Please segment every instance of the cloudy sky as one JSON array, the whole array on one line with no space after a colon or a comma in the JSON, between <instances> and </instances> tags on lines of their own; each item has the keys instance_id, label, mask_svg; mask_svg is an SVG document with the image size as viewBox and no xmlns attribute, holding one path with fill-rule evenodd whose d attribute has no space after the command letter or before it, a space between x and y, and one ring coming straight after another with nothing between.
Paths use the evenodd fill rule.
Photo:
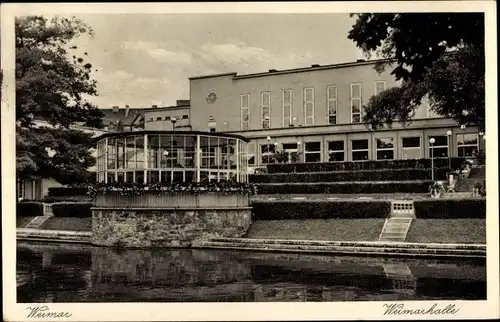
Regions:
<instances>
[{"instance_id":1,"label":"cloudy sky","mask_svg":"<svg viewBox=\"0 0 500 322\"><path fill-rule=\"evenodd\" d=\"M166 106L175 104L175 99L189 99L189 77L226 72L235 72L242 74L278 69L304 67L313 64L328 64L354 61L364 56L346 36L355 21L346 14L142 14L138 15L124 14L80 15L79 17L94 29L94 38L84 37L78 39L78 46L89 54L92 64L98 69L97 74L99 97L91 99L101 108L109 108L115 105L136 107L148 107L154 104Z\"/></svg>"}]
</instances>

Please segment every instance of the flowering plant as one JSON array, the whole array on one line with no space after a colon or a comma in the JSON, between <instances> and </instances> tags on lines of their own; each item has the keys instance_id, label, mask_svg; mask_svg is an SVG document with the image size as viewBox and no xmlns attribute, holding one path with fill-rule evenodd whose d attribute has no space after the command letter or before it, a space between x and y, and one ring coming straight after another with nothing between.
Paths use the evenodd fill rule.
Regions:
<instances>
[{"instance_id":1,"label":"flowering plant","mask_svg":"<svg viewBox=\"0 0 500 322\"><path fill-rule=\"evenodd\" d=\"M98 194L106 194L114 192L118 192L122 195L139 195L146 191L160 193L190 193L194 194L201 193L214 192L248 195L256 194L257 191L255 185L225 180L217 182L213 181L191 182L169 183L140 183L124 182L120 183L116 182L110 183L97 183L88 187L88 194L93 198Z\"/></svg>"}]
</instances>

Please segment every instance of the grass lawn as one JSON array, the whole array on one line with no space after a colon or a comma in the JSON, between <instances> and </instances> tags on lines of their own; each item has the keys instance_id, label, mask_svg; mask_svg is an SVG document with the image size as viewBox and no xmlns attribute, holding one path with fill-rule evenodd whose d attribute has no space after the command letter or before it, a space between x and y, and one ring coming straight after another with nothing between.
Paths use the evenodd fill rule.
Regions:
<instances>
[{"instance_id":1,"label":"grass lawn","mask_svg":"<svg viewBox=\"0 0 500 322\"><path fill-rule=\"evenodd\" d=\"M20 217L16 217L16 228L23 228L36 217L32 216L18 216Z\"/></svg>"},{"instance_id":2,"label":"grass lawn","mask_svg":"<svg viewBox=\"0 0 500 322\"><path fill-rule=\"evenodd\" d=\"M41 225L40 229L55 230L83 231L92 231L92 218L82 218L60 217L51 217L45 222Z\"/></svg>"},{"instance_id":3,"label":"grass lawn","mask_svg":"<svg viewBox=\"0 0 500 322\"><path fill-rule=\"evenodd\" d=\"M318 219L314 220L310 220L278 220L254 221L244 237L249 238L305 240L351 241L377 241L384 223L384 219Z\"/></svg>"},{"instance_id":4,"label":"grass lawn","mask_svg":"<svg viewBox=\"0 0 500 322\"><path fill-rule=\"evenodd\" d=\"M406 242L431 243L462 243L469 244L473 243L484 244L486 243L486 221L483 219L415 219L412 223L408 232Z\"/></svg>"}]
</instances>

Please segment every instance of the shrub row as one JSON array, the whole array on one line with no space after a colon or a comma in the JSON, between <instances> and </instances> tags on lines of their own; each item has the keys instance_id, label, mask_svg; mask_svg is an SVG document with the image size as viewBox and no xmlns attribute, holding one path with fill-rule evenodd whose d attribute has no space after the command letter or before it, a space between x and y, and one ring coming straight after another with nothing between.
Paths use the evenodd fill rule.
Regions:
<instances>
[{"instance_id":1,"label":"shrub row","mask_svg":"<svg viewBox=\"0 0 500 322\"><path fill-rule=\"evenodd\" d=\"M67 196L80 196L87 195L88 191L88 189L87 188L77 187L53 187L48 189L48 196L54 197Z\"/></svg>"},{"instance_id":2,"label":"shrub row","mask_svg":"<svg viewBox=\"0 0 500 322\"><path fill-rule=\"evenodd\" d=\"M380 200L376 201L284 201L259 201L253 203L252 219L257 220L273 220L296 219L336 219L334 218L347 219L380 218L389 217L391 204L390 201Z\"/></svg>"},{"instance_id":3,"label":"shrub row","mask_svg":"<svg viewBox=\"0 0 500 322\"><path fill-rule=\"evenodd\" d=\"M431 181L422 181L392 182L389 181L385 182L354 182L332 183L322 182L309 184L305 183L273 184L256 184L257 188L259 194L308 194L339 193L339 194L364 193L428 193Z\"/></svg>"},{"instance_id":4,"label":"shrub row","mask_svg":"<svg viewBox=\"0 0 500 322\"><path fill-rule=\"evenodd\" d=\"M386 160L372 161L350 162L332 162L310 163L280 164L271 164L267 165L268 173L321 172L338 171L357 171L364 170L387 169L408 169L412 168L423 169L430 169L432 164L431 159L410 159L408 160ZM434 159L434 168L447 168L449 165L449 158L441 158L439 159ZM465 158L451 158L451 168L455 169L459 168Z\"/></svg>"},{"instance_id":5,"label":"shrub row","mask_svg":"<svg viewBox=\"0 0 500 322\"><path fill-rule=\"evenodd\" d=\"M360 181L394 181L431 180L432 176L432 169L396 169L394 170L373 170L334 172L321 172L299 173L258 174L250 175L249 179L251 183L281 183L308 182L312 183L317 182L337 182ZM434 169L435 180L446 180L446 172L449 172L448 168Z\"/></svg>"},{"instance_id":6,"label":"shrub row","mask_svg":"<svg viewBox=\"0 0 500 322\"><path fill-rule=\"evenodd\" d=\"M16 216L18 217L23 216L43 216L43 207L42 203L35 201L25 201L21 202L16 203Z\"/></svg>"},{"instance_id":7,"label":"shrub row","mask_svg":"<svg viewBox=\"0 0 500 322\"><path fill-rule=\"evenodd\" d=\"M52 211L55 217L71 217L82 218L91 217L92 215L91 207L93 207L93 204L88 202L63 202L59 203L52 204Z\"/></svg>"},{"instance_id":8,"label":"shrub row","mask_svg":"<svg viewBox=\"0 0 500 322\"><path fill-rule=\"evenodd\" d=\"M67 202L87 202L92 200L91 196L86 195L79 195L75 196L47 196L42 199L42 202L46 203Z\"/></svg>"},{"instance_id":9,"label":"shrub row","mask_svg":"<svg viewBox=\"0 0 500 322\"><path fill-rule=\"evenodd\" d=\"M423 219L441 219L454 218L458 219L469 218L486 218L486 199L437 199L435 200L416 200L414 203L416 218Z\"/></svg>"}]
</instances>

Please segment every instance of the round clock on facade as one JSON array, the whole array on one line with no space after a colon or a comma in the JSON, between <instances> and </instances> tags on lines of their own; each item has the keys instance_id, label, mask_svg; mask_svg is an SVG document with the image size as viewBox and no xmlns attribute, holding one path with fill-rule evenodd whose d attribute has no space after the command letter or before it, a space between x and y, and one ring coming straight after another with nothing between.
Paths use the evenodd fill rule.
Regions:
<instances>
[{"instance_id":1,"label":"round clock on facade","mask_svg":"<svg viewBox=\"0 0 500 322\"><path fill-rule=\"evenodd\" d=\"M216 93L212 91L213 92L209 92L206 99L209 104L211 104L215 102L217 98Z\"/></svg>"}]
</instances>

